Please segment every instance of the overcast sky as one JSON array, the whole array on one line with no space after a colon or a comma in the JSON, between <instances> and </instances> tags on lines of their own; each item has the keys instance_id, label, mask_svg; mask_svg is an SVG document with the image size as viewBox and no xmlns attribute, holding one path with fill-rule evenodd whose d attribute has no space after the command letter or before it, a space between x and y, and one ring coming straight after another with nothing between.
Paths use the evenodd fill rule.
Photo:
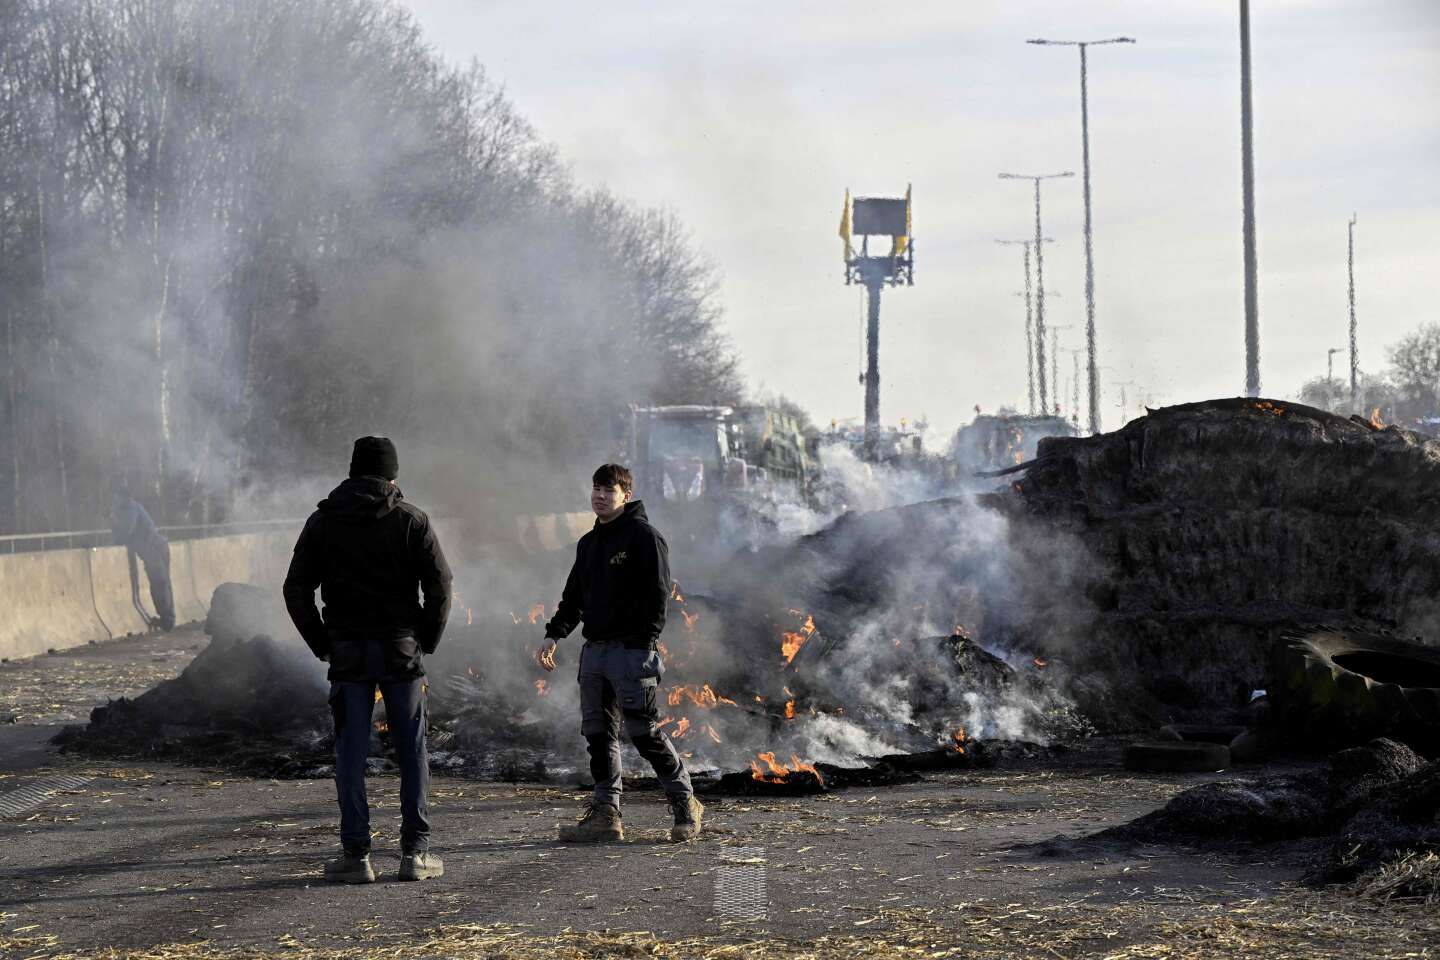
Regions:
<instances>
[{"instance_id":1,"label":"overcast sky","mask_svg":"<svg viewBox=\"0 0 1440 960\"><path fill-rule=\"evenodd\" d=\"M998 171L1077 173L1045 186L1046 282L1060 296L1046 303L1064 348L1083 346L1084 303L1078 51L1025 45L1026 38L1093 39L1129 34L1138 44L1091 49L1089 79L1097 320L1105 428L1120 425L1120 384L1162 405L1243 392L1238 3L1219 0L958 0L886 5L869 2L710 2L407 0L432 42L452 61L479 60L572 167L577 179L679 214L721 272L727 323L752 385L789 394L821 420L861 416L862 290L844 286L837 229L844 193L899 196L913 182L916 286L885 292L881 336L882 418L926 417L945 430L1006 404L1023 408L1026 392L1021 252L993 240L1034 235L1031 187L997 179ZM1347 344L1346 222L1356 212L1360 367L1378 371L1398 336L1440 315L1440 0L1253 0L1252 14L1262 393L1286 398L1325 369L1326 349ZM1060 369L1063 406L1069 411L1070 356Z\"/></svg>"}]
</instances>

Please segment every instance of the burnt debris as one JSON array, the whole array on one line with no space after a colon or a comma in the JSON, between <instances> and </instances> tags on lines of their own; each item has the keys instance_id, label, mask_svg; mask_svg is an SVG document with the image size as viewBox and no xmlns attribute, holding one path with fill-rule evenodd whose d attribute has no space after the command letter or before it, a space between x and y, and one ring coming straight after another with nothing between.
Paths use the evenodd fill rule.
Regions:
<instances>
[{"instance_id":1,"label":"burnt debris","mask_svg":"<svg viewBox=\"0 0 1440 960\"><path fill-rule=\"evenodd\" d=\"M1157 811L1079 841L1058 841L1042 846L1040 851L1054 855L1104 844L1157 844L1233 851L1248 848L1256 855L1265 855L1267 846L1309 837L1318 840L1310 849L1307 877L1314 883L1349 882L1412 856L1440 853L1440 763L1429 762L1401 743L1379 738L1365 745L1335 752L1324 766L1311 771L1261 778L1207 783L1182 792Z\"/></svg>"},{"instance_id":2,"label":"burnt debris","mask_svg":"<svg viewBox=\"0 0 1440 960\"><path fill-rule=\"evenodd\" d=\"M1395 651L1379 647L1425 629L1440 573L1440 442L1269 399L1232 399L1155 410L1113 433L1085 438L1047 437L1034 461L1003 491L852 515L790 544L736 554L698 596L675 591L662 646L667 667L662 725L697 767L732 771L738 786L822 788L821 760L852 771L865 757L945 752L954 740L1055 742L1094 731L1131 732L1176 722L1251 728L1229 745L1236 762L1300 746L1322 751L1382 733L1430 749L1414 718L1440 702L1436 689L1420 686L1411 667L1440 655L1413 644L1403 664L1411 686L1390 697ZM323 690L291 691L304 671L257 639L241 641L265 600L239 586L211 605L215 643L180 677L139 698L98 710L88 730L67 734L71 748L149 753L222 733L272 739L271 753L328 763ZM558 776L583 767L569 678L543 675L530 659L544 607L535 603L528 618L465 614L429 664L436 764L481 776ZM1320 673L1276 656L1326 632L1364 644L1335 650L1324 664L1342 699L1288 682ZM1369 691L1375 723L1359 724L1345 711L1321 724L1321 703L1352 703L1359 688ZM1262 689L1273 694L1272 724L1251 705ZM212 680L233 680L236 698L215 697ZM783 767L811 766L794 777L768 769L767 752ZM210 746L203 762L232 754ZM1195 770L1228 765L1212 757Z\"/></svg>"},{"instance_id":3,"label":"burnt debris","mask_svg":"<svg viewBox=\"0 0 1440 960\"><path fill-rule=\"evenodd\" d=\"M1037 687L1039 670L1018 671L961 633L885 643L886 692L910 711L902 724L875 703L858 703L851 712L823 666L833 657L846 664L843 645L828 650L809 616L767 621L748 658L726 657L730 671L718 670L697 622L715 616L716 606L676 593L683 605L666 685L664 726L684 750L708 750L712 766L739 770L718 779L721 792L779 794L911 782L920 770L961 769L1023 758L1041 747L974 739L954 719L975 701L992 701ZM293 636L283 643L264 635L236 641L235 632L259 621L244 601L260 601L253 588L229 583L216 592L210 624L214 638L180 675L131 700L120 699L94 710L87 727L67 729L57 740L65 750L104 756L166 759L272 777L323 776L331 773L333 743L323 666ZM481 779L548 780L574 778L584 767L570 687L554 675L542 675L530 657L535 632L519 617L520 623L458 629L459 639L429 665L431 767L436 770ZM866 759L852 746L836 749L850 764L812 763L802 750L765 749L769 740L804 742L798 731L810 723L841 744L861 730L884 735L863 743L900 745L913 751ZM388 769L390 750L384 710L376 704L371 767ZM699 677L719 677L714 687Z\"/></svg>"},{"instance_id":4,"label":"burnt debris","mask_svg":"<svg viewBox=\"0 0 1440 960\"><path fill-rule=\"evenodd\" d=\"M112 757L141 757L220 766L260 776L295 776L330 762L329 711L325 686L314 670L298 669L296 650L261 634L248 640L212 640L179 675L133 699L121 698L93 710L87 727L68 727L54 740L63 750Z\"/></svg>"}]
</instances>

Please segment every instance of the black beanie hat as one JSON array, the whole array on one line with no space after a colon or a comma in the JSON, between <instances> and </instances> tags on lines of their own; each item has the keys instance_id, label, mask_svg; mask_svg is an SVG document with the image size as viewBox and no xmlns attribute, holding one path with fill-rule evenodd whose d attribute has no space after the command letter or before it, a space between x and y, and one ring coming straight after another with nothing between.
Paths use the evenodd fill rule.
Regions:
<instances>
[{"instance_id":1,"label":"black beanie hat","mask_svg":"<svg viewBox=\"0 0 1440 960\"><path fill-rule=\"evenodd\" d=\"M395 446L389 438L368 436L360 438L355 441L349 469L349 477L376 476L393 481L398 475L398 454Z\"/></svg>"}]
</instances>

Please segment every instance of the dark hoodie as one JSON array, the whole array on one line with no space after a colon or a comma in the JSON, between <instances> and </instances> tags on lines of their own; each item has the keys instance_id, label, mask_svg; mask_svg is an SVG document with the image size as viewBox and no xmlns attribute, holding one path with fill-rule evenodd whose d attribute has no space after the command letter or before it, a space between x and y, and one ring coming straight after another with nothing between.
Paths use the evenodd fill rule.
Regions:
<instances>
[{"instance_id":1,"label":"dark hoodie","mask_svg":"<svg viewBox=\"0 0 1440 960\"><path fill-rule=\"evenodd\" d=\"M546 625L546 636L558 639L568 636L583 619L583 636L590 641L619 640L629 647L646 648L654 645L663 630L671 587L667 542L650 524L641 501L627 502L621 515L608 523L599 522L578 541L575 560L555 615Z\"/></svg>"},{"instance_id":2,"label":"dark hoodie","mask_svg":"<svg viewBox=\"0 0 1440 960\"><path fill-rule=\"evenodd\" d=\"M307 522L297 542L284 587L285 602L298 631L317 656L331 655L331 680L342 680L358 669L346 651L336 651L336 645L353 639L390 641L385 652L389 675L423 676L416 646L426 654L435 651L449 615L452 575L429 520L423 511L405 501L397 485L373 476L346 479L322 501ZM324 605L323 620L314 602L314 591L319 587Z\"/></svg>"}]
</instances>

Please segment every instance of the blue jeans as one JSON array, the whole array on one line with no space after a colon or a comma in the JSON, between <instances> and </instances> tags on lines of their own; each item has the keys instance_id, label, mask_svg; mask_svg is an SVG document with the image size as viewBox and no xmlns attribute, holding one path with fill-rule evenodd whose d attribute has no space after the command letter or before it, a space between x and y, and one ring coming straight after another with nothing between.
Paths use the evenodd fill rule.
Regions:
<instances>
[{"instance_id":1,"label":"blue jeans","mask_svg":"<svg viewBox=\"0 0 1440 960\"><path fill-rule=\"evenodd\" d=\"M156 617L163 629L168 630L175 626L176 620L170 573L170 550L168 542L161 540L142 552L137 551L137 555L143 564Z\"/></svg>"},{"instance_id":2,"label":"blue jeans","mask_svg":"<svg viewBox=\"0 0 1440 960\"><path fill-rule=\"evenodd\" d=\"M335 776L341 816L341 837L344 848L351 853L367 853L371 845L369 813L365 775L371 735L371 721L377 685L376 681L348 682L332 682L329 700L335 722L336 744ZM427 800L429 777L426 745L427 709L422 678L378 683L400 769L401 841L402 852L420 852L428 849L430 829Z\"/></svg>"},{"instance_id":3,"label":"blue jeans","mask_svg":"<svg viewBox=\"0 0 1440 960\"><path fill-rule=\"evenodd\" d=\"M616 641L584 643L580 655L579 678L583 734L587 741L592 775L595 781L595 801L618 808L622 789L620 734L622 720L627 734L640 755L652 766L667 797L673 801L689 798L693 793L690 777L669 738L658 727L657 689L665 666L655 650L628 648Z\"/></svg>"}]
</instances>

